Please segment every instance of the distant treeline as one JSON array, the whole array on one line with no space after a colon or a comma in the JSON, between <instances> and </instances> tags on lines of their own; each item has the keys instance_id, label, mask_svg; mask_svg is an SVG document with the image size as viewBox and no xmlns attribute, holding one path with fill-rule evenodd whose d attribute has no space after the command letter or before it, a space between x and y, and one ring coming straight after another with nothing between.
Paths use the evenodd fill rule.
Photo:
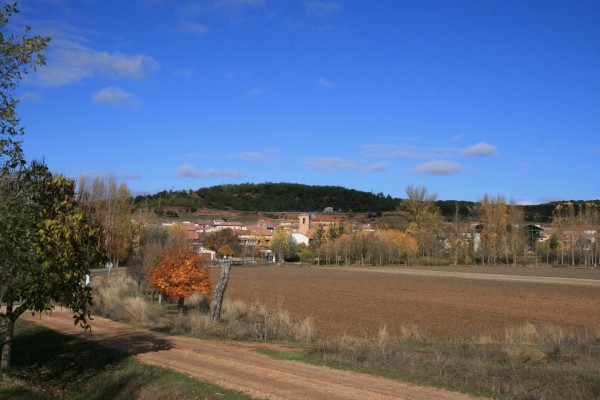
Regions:
<instances>
[{"instance_id":1,"label":"distant treeline","mask_svg":"<svg viewBox=\"0 0 600 400\"><path fill-rule=\"evenodd\" d=\"M350 189L337 186L317 186L289 183L263 183L261 184L240 184L220 185L196 190L170 191L163 191L153 195L135 197L135 203L137 207L170 207L207 208L223 210L278 212L285 211L310 211L321 212L327 207L332 207L333 211L373 212L394 210L400 201L382 193L377 194Z\"/></svg>"},{"instance_id":2,"label":"distant treeline","mask_svg":"<svg viewBox=\"0 0 600 400\"><path fill-rule=\"evenodd\" d=\"M320 212L331 206L334 212L343 212L376 213L396 210L401 200L382 193L372 193L336 186L322 186L287 183L268 183L254 184L246 183L213 186L196 190L164 191L151 195L139 196L135 197L135 206L156 208L173 207L182 207L191 210L202 208L258 212ZM460 219L476 218L472 211L475 207L475 202L448 200L440 200L436 202L445 219L453 219L457 206ZM526 220L536 222L550 222L556 205L563 202L553 202L544 204L523 206ZM576 206L584 201L572 201Z\"/></svg>"}]
</instances>

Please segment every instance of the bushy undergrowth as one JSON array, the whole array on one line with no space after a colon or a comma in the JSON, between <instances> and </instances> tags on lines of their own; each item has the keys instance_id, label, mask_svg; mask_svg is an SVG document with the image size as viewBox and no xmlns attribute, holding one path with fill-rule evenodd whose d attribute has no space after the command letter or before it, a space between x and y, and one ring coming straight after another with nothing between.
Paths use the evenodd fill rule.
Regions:
<instances>
[{"instance_id":1,"label":"bushy undergrowth","mask_svg":"<svg viewBox=\"0 0 600 400\"><path fill-rule=\"evenodd\" d=\"M195 294L185 299L185 311L180 313L165 301L162 305L155 301L151 301L149 296L139 292L138 287L134 280L125 275L121 275L97 280L94 284L94 313L119 321L124 321L144 326L161 327L173 333L179 333L202 337L217 337L240 340L312 342L315 334L311 318L294 318L283 308L270 309L259 303L247 303L240 301L224 301L220 321L214 322L208 313L209 301L205 295Z\"/></svg>"}]
</instances>

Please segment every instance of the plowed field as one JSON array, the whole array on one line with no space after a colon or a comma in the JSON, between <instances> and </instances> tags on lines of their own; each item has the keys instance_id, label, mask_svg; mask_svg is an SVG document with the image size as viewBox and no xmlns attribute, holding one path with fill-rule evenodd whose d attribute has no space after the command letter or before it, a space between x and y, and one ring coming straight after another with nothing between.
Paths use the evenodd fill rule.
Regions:
<instances>
[{"instance_id":1,"label":"plowed field","mask_svg":"<svg viewBox=\"0 0 600 400\"><path fill-rule=\"evenodd\" d=\"M435 268L362 268L279 266L260 267L244 266L233 269L226 298L260 302L273 307L282 307L297 316L313 317L318 332L330 336L348 334L353 336L374 335L385 325L390 334L394 334L404 327L416 326L438 338L460 338L467 334L487 333L493 336L502 336L506 327L518 326L528 322L566 326L583 332L600 327L600 271L587 269L499 268L491 267ZM213 278L218 276L220 268L212 268Z\"/></svg>"}]
</instances>

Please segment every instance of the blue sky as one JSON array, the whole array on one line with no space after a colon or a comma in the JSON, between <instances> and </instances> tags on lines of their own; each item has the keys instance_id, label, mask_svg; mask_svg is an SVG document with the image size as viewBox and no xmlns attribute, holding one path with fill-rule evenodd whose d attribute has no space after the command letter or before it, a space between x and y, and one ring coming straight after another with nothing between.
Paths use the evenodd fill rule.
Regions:
<instances>
[{"instance_id":1,"label":"blue sky","mask_svg":"<svg viewBox=\"0 0 600 400\"><path fill-rule=\"evenodd\" d=\"M192 189L226 183L292 182L319 185L336 185L403 198L406 185L422 185L442 199L478 200L486 193L528 204L558 200L600 199L600 1L506 0L390 0L368 1L318 0L203 0L193 1L145 0L20 0L21 13L11 21L16 32L27 23L35 32L52 37L45 67L26 77L19 88L19 114L25 127L24 146L28 159L44 158L53 171L70 176L112 176L127 183L134 193L153 193L166 189Z\"/></svg>"}]
</instances>

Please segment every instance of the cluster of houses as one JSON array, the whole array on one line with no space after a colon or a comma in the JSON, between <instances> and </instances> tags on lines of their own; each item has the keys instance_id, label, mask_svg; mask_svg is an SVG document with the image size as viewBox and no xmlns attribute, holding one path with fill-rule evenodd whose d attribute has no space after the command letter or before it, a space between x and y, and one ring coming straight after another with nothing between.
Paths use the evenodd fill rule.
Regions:
<instances>
[{"instance_id":1,"label":"cluster of houses","mask_svg":"<svg viewBox=\"0 0 600 400\"><path fill-rule=\"evenodd\" d=\"M340 222L340 216L331 213L313 214L304 213L298 215L296 220L291 219L275 222L268 220L260 220L255 224L247 225L239 221L227 221L221 220L203 221L163 222L162 226L171 226L177 224L185 228L187 232L189 240L195 244L201 253L211 260L216 258L215 252L202 246L202 240L208 234L226 229L232 230L239 240L240 247L244 250L246 256L251 255L269 259L272 255L268 247L275 228L280 227L286 232L291 235L296 243L308 245L314 236L315 227L320 224L326 232L333 225ZM593 244L600 230L595 227L581 228L573 227L560 233L559 240L565 243L571 243L582 238L588 243ZM542 242L548 240L554 232L550 226L529 224L524 227L530 235L532 243ZM478 239L483 227L480 223L472 222L461 226L461 231L465 238L472 242L475 251L480 240ZM352 231L372 232L378 230L368 224L353 224ZM248 250L253 249L251 254Z\"/></svg>"},{"instance_id":2,"label":"cluster of houses","mask_svg":"<svg viewBox=\"0 0 600 400\"><path fill-rule=\"evenodd\" d=\"M339 216L324 214L317 216L313 214L299 214L297 220L287 220L276 223L269 220L259 220L256 224L248 225L238 221L227 221L221 220L203 221L163 222L161 226L166 227L177 225L181 226L186 230L189 240L197 246L201 254L205 254L210 260L214 260L216 256L215 252L202 246L202 240L206 235L226 229L230 229L237 236L241 249L254 249L263 258L272 257L269 248L269 243L276 227L280 227L287 233L291 235L297 244L309 245L317 225L321 225L326 232L333 225L340 222ZM370 224L355 225L355 229L366 231L374 231Z\"/></svg>"}]
</instances>

